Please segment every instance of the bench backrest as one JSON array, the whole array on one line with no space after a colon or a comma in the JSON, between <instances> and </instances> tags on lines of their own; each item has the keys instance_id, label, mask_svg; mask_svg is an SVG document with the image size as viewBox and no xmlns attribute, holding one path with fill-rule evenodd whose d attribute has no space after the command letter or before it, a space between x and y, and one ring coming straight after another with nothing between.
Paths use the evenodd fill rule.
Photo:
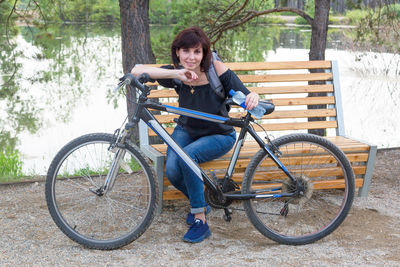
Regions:
<instances>
[{"instance_id":1,"label":"bench backrest","mask_svg":"<svg viewBox=\"0 0 400 267\"><path fill-rule=\"evenodd\" d=\"M265 116L258 122L268 131L280 131L283 135L287 131L306 131L310 129L334 129L333 132L328 130L329 135L344 135L344 131L341 102L337 63L333 61L297 61L293 62L249 62L225 63L227 67L234 71L249 90L256 92L264 99L271 99L276 107L273 113ZM148 98L159 98L159 101L169 105L178 106L177 100L178 96L174 90L159 86L159 90L153 90ZM179 116L167 113L155 116L165 127L168 132L172 133L175 124L173 119ZM245 114L243 109L233 108L229 115L233 117L239 117ZM155 136L154 132L150 129L147 136ZM317 108L310 109L309 105L318 105ZM315 82L320 84L309 84L309 82ZM323 72L314 73L317 69ZM143 135L140 140L143 142Z\"/></svg>"}]
</instances>

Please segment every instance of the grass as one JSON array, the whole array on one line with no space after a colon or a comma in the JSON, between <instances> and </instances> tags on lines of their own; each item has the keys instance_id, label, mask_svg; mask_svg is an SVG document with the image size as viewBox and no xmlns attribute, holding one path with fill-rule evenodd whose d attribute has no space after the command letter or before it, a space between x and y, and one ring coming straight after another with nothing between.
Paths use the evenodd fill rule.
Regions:
<instances>
[{"instance_id":1,"label":"grass","mask_svg":"<svg viewBox=\"0 0 400 267\"><path fill-rule=\"evenodd\" d=\"M30 180L37 178L35 175L29 176L23 173L22 170L23 163L20 157L20 152L17 150L10 147L7 147L0 152L0 183L15 182L21 181ZM62 177L78 177L92 175L97 175L101 174L106 176L108 172L108 169L111 165L111 160L108 165L108 163L101 169L91 169L91 167L87 166L77 170L73 171L73 173L63 173L58 176ZM132 157L129 162L127 162L133 172L138 172L141 168L140 164ZM121 173L125 171L121 167L120 171ZM43 177L40 178L43 179Z\"/></svg>"},{"instance_id":2,"label":"grass","mask_svg":"<svg viewBox=\"0 0 400 267\"><path fill-rule=\"evenodd\" d=\"M72 173L68 172L64 172L60 174L58 174L58 178L65 178L82 177L99 176L97 175L107 176L107 175L109 171L109 167L112 165L111 158L110 161L103 164L103 166L94 170L91 166L87 165L79 169L73 171ZM132 171L136 172L142 169L140 165L134 158L130 158L130 162L127 162ZM126 170L125 171L121 165L119 172L120 173L124 173Z\"/></svg>"},{"instance_id":3,"label":"grass","mask_svg":"<svg viewBox=\"0 0 400 267\"><path fill-rule=\"evenodd\" d=\"M23 164L22 160L20 158L20 154L18 150L12 149L11 147L7 147L1 151L0 152L0 182L7 182L17 180L19 180L23 178L22 168Z\"/></svg>"}]
</instances>

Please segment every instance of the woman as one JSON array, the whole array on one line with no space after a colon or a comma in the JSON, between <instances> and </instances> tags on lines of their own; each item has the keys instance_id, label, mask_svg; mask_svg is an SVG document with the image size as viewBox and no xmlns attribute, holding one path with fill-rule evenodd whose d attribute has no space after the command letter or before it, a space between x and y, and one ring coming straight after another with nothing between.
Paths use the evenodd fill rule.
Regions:
<instances>
[{"instance_id":1,"label":"woman","mask_svg":"<svg viewBox=\"0 0 400 267\"><path fill-rule=\"evenodd\" d=\"M163 66L159 68L144 66L135 66L130 73L136 76L146 72L152 78L157 80L162 86L175 89L179 96L179 106L222 116L221 107L224 100L215 93L209 83L206 73L211 64L211 54L209 37L198 27L190 27L180 32L174 40L171 46L172 65ZM228 152L234 145L236 138L236 131L230 126L181 116L171 136L193 160L199 163L210 161L220 157ZM167 148L166 175L170 182L190 200L191 209L187 217L187 222L191 226L182 240L193 243L200 242L211 235L205 216L210 210L204 199L203 183L180 158L175 152ZM242 91L246 96L245 104L249 110L257 106L259 98L258 93L251 93L241 82L237 76L220 61L214 61L214 66L227 96L230 89Z\"/></svg>"}]
</instances>

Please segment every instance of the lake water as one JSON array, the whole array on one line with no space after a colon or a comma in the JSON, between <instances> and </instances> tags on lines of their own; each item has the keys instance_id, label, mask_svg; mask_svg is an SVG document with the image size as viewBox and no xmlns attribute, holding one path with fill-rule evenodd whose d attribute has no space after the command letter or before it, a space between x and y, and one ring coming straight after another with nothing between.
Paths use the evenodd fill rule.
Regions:
<instances>
[{"instance_id":1,"label":"lake water","mask_svg":"<svg viewBox=\"0 0 400 267\"><path fill-rule=\"evenodd\" d=\"M90 31L82 36L70 36L67 43L61 34L52 38L51 48L38 45L34 38L28 38L22 33L16 39L17 49L23 52L23 56L17 58L17 62L21 64L19 72L24 74L17 79L21 88L20 97L28 101L37 108L35 114L41 122L41 128L33 134L24 131L18 135L19 141L17 147L23 156L25 174L45 174L52 158L59 149L70 140L83 134L94 132L111 132L120 127L126 115L126 105L124 97L111 97L110 94L122 72L121 62L120 39L118 31L112 31L108 35ZM398 66L394 62L400 62L398 56L382 54L365 54L361 60L356 60L356 53L345 51L341 46L340 36L336 31L330 34L326 60L338 60L339 67L346 135L374 144L381 148L400 147L400 139L397 135L400 131L400 79L393 70ZM264 37L272 39L270 46L263 47L263 39L257 49L258 55L248 54L244 57L241 53L241 61L255 58L267 61L285 61L308 60L307 37L311 33L308 28L302 29L286 29L281 31L278 37ZM252 47L247 39L243 41L235 41L238 51L245 50L247 46ZM47 57L39 56L47 53L53 55Z\"/></svg>"}]
</instances>

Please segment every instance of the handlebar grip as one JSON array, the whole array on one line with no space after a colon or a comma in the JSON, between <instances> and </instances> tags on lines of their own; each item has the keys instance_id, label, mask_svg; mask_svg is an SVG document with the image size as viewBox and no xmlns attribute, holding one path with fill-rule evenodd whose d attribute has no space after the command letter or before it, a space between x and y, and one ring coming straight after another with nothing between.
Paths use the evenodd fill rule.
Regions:
<instances>
[{"instance_id":1,"label":"handlebar grip","mask_svg":"<svg viewBox=\"0 0 400 267\"><path fill-rule=\"evenodd\" d=\"M146 83L150 81L153 82L154 82L154 80L150 78L149 74L145 73L142 74L137 77L138 81L142 83Z\"/></svg>"},{"instance_id":2,"label":"handlebar grip","mask_svg":"<svg viewBox=\"0 0 400 267\"><path fill-rule=\"evenodd\" d=\"M125 82L126 80L128 85L129 84L141 90L142 92L145 88L145 85L138 81L138 80L132 73L128 73L123 76Z\"/></svg>"}]
</instances>

